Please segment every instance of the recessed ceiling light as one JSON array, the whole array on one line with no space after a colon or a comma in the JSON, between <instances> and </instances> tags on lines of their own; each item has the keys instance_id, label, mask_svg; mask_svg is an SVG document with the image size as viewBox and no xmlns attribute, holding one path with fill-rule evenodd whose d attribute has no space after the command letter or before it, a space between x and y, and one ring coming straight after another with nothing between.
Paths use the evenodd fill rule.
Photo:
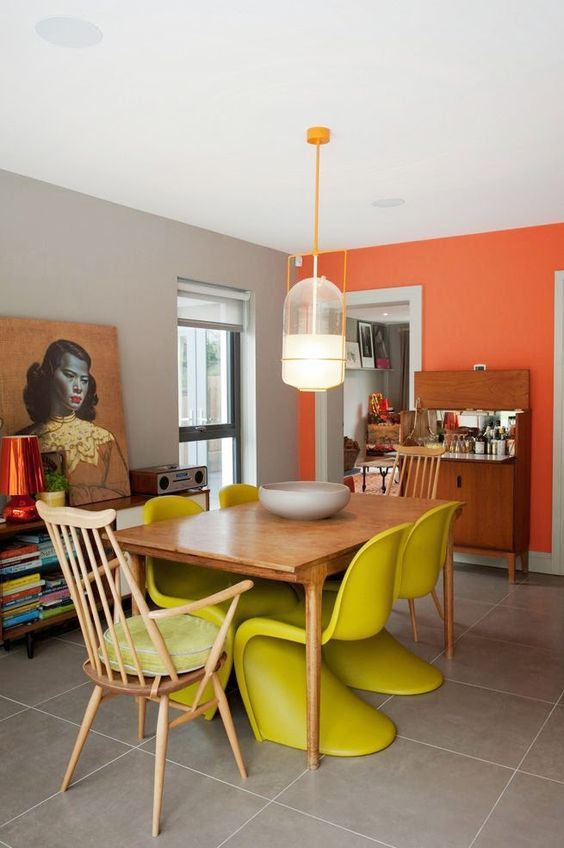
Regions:
<instances>
[{"instance_id":1,"label":"recessed ceiling light","mask_svg":"<svg viewBox=\"0 0 564 848\"><path fill-rule=\"evenodd\" d=\"M389 315L389 313L388 312L384 312L382 313L384 317L388 317Z\"/></svg>"},{"instance_id":2,"label":"recessed ceiling light","mask_svg":"<svg viewBox=\"0 0 564 848\"><path fill-rule=\"evenodd\" d=\"M387 208L404 205L406 201L401 198L383 198L372 202L372 206L380 208Z\"/></svg>"},{"instance_id":3,"label":"recessed ceiling light","mask_svg":"<svg viewBox=\"0 0 564 848\"><path fill-rule=\"evenodd\" d=\"M84 48L93 46L101 41L103 37L102 31L95 25L85 20L71 17L51 17L40 20L35 26L36 33L42 38L53 45L70 48Z\"/></svg>"}]
</instances>

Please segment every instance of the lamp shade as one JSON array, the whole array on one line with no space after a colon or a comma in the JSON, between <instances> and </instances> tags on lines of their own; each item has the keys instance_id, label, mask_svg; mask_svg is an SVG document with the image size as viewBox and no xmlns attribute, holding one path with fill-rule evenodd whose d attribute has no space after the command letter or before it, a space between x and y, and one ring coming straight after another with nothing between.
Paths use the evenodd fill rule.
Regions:
<instances>
[{"instance_id":1,"label":"lamp shade","mask_svg":"<svg viewBox=\"0 0 564 848\"><path fill-rule=\"evenodd\" d=\"M39 444L37 436L31 435L27 436L6 436L2 438L0 458L0 492L9 495L28 495L33 494L44 489L45 484Z\"/></svg>"},{"instance_id":2,"label":"lamp shade","mask_svg":"<svg viewBox=\"0 0 564 848\"><path fill-rule=\"evenodd\" d=\"M344 379L345 349L343 330L343 295L337 286L322 276L307 278L295 284L288 292L284 303L283 358L282 378L284 382L303 391L324 391L342 383Z\"/></svg>"}]
</instances>

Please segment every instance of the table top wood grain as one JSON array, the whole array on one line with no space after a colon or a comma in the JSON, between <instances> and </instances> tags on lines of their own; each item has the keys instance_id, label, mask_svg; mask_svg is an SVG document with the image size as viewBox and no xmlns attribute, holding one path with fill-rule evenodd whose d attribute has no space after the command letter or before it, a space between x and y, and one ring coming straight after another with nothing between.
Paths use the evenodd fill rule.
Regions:
<instances>
[{"instance_id":1,"label":"table top wood grain","mask_svg":"<svg viewBox=\"0 0 564 848\"><path fill-rule=\"evenodd\" d=\"M352 494L348 506L332 518L316 521L291 521L271 514L258 501L226 509L203 512L187 518L169 520L122 530L115 534L126 551L174 559L174 555L185 561L201 561L213 566L235 571L244 565L267 570L297 577L314 566L352 554L377 533L406 522L413 522L430 509L447 502L443 501Z\"/></svg>"}]
</instances>

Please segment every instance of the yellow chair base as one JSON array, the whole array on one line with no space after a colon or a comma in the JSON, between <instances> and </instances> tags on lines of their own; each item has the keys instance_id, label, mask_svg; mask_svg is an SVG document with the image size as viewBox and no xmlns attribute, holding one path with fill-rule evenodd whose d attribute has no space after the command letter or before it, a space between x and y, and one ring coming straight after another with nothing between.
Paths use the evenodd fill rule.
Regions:
<instances>
[{"instance_id":1,"label":"yellow chair base","mask_svg":"<svg viewBox=\"0 0 564 848\"><path fill-rule=\"evenodd\" d=\"M255 636L236 649L236 667L240 690L256 738L261 741L265 739L294 748L306 751L306 682L305 649L303 645L264 636ZM348 689L326 666L322 663L321 687L320 752L334 756L349 757L371 754L388 747L396 737L396 728L391 720Z\"/></svg>"},{"instance_id":2,"label":"yellow chair base","mask_svg":"<svg viewBox=\"0 0 564 848\"><path fill-rule=\"evenodd\" d=\"M440 687L444 680L442 673L435 667L421 659L398 642L389 632L384 629L374 637L360 641L331 641L323 649L324 660L341 681L348 686L363 690L393 695L415 695L430 692Z\"/></svg>"},{"instance_id":3,"label":"yellow chair base","mask_svg":"<svg viewBox=\"0 0 564 848\"><path fill-rule=\"evenodd\" d=\"M157 560L148 573L148 591L153 602L162 608L170 608L208 596L242 580L242 575L161 560ZM255 578L253 589L242 594L225 644L226 660L217 676L224 690L233 667L233 642L235 629L242 621L258 616L274 616L286 613L297 603L297 596L291 586ZM221 626L224 614L229 604L220 606L208 607L194 614ZM198 683L170 695L172 700L188 705L192 704ZM210 683L202 698L203 702L212 699L214 695ZM216 704L203 714L210 721L217 709Z\"/></svg>"}]
</instances>

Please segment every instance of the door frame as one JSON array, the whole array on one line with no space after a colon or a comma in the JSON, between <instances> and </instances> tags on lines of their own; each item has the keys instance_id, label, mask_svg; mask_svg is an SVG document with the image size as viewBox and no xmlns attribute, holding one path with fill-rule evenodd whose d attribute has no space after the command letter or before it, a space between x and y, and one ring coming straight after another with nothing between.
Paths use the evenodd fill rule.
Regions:
<instances>
[{"instance_id":1,"label":"door frame","mask_svg":"<svg viewBox=\"0 0 564 848\"><path fill-rule=\"evenodd\" d=\"M563 448L564 430L564 271L555 271L554 301L554 399L553 422L553 481L552 492L553 496L552 513L552 574L564 574L564 529L562 525L564 517L564 452Z\"/></svg>"},{"instance_id":2,"label":"door frame","mask_svg":"<svg viewBox=\"0 0 564 848\"><path fill-rule=\"evenodd\" d=\"M375 307L389 305L396 303L409 303L410 348L409 363L410 385L410 408L415 407L414 389L414 373L422 369L422 346L423 326L422 319L423 289L421 285L351 291L346 293L346 307ZM330 400L327 392L318 392L315 396L315 474L316 480L342 482L342 470L339 477L338 469L341 465L343 438L342 413L343 407L342 396L342 387L337 390L341 398L340 403L341 416L340 437L337 428L329 426L329 410L335 406Z\"/></svg>"}]
</instances>

